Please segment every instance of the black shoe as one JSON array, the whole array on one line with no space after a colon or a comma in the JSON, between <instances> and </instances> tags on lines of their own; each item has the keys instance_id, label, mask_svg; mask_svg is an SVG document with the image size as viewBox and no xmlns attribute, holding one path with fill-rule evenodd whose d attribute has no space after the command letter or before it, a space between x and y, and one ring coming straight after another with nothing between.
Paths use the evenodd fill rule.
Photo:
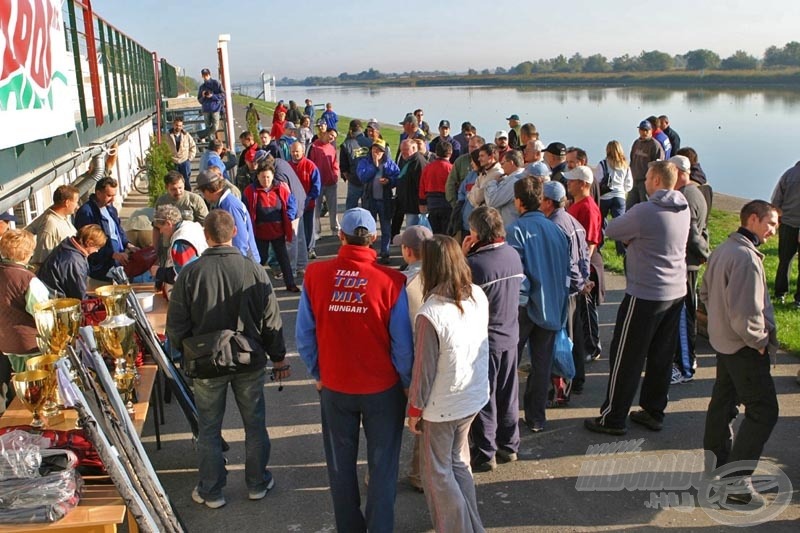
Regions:
<instances>
[{"instance_id":1,"label":"black shoe","mask_svg":"<svg viewBox=\"0 0 800 533\"><path fill-rule=\"evenodd\" d=\"M625 435L627 431L626 427L617 428L606 426L601 423L601 417L584 419L584 427L593 432L606 434L618 436Z\"/></svg>"},{"instance_id":2,"label":"black shoe","mask_svg":"<svg viewBox=\"0 0 800 533\"><path fill-rule=\"evenodd\" d=\"M471 464L471 468L473 472L489 472L493 471L497 468L497 464L496 460L493 456L492 458L486 461L479 462Z\"/></svg>"},{"instance_id":3,"label":"black shoe","mask_svg":"<svg viewBox=\"0 0 800 533\"><path fill-rule=\"evenodd\" d=\"M725 489L726 503L731 503L741 505L746 505L752 509L763 507L766 503L764 497L759 493L755 489L750 478L744 478L726 486Z\"/></svg>"},{"instance_id":4,"label":"black shoe","mask_svg":"<svg viewBox=\"0 0 800 533\"><path fill-rule=\"evenodd\" d=\"M569 394L573 394L580 395L584 392L584 383L580 382L576 383L573 383L570 388L569 393Z\"/></svg>"},{"instance_id":5,"label":"black shoe","mask_svg":"<svg viewBox=\"0 0 800 533\"><path fill-rule=\"evenodd\" d=\"M545 430L545 426L543 422L532 422L526 419L524 422L527 428L534 433L539 433Z\"/></svg>"},{"instance_id":6,"label":"black shoe","mask_svg":"<svg viewBox=\"0 0 800 533\"><path fill-rule=\"evenodd\" d=\"M509 452L505 450L499 449L496 452L495 458L497 462L502 464L514 462L518 461L518 456L516 452Z\"/></svg>"},{"instance_id":7,"label":"black shoe","mask_svg":"<svg viewBox=\"0 0 800 533\"><path fill-rule=\"evenodd\" d=\"M591 355L586 355L585 360L585 362L589 363L592 362L599 360L601 356L601 352L599 349L595 354Z\"/></svg>"},{"instance_id":8,"label":"black shoe","mask_svg":"<svg viewBox=\"0 0 800 533\"><path fill-rule=\"evenodd\" d=\"M656 419L645 410L640 410L629 413L630 419L636 423L644 426L653 431L659 431L663 429L663 423Z\"/></svg>"},{"instance_id":9,"label":"black shoe","mask_svg":"<svg viewBox=\"0 0 800 533\"><path fill-rule=\"evenodd\" d=\"M389 256L382 256L378 259L378 263L382 265L387 265L391 264L391 261Z\"/></svg>"}]
</instances>

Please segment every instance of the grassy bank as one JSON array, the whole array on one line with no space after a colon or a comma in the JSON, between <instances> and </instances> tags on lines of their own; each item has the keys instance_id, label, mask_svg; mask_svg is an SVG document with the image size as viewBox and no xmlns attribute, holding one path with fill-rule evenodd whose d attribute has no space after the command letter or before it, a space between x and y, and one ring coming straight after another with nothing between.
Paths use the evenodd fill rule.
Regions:
<instances>
[{"instance_id":1,"label":"grassy bank","mask_svg":"<svg viewBox=\"0 0 800 533\"><path fill-rule=\"evenodd\" d=\"M241 95L234 95L233 98L234 105L246 107L252 101L261 115L263 127L270 127L273 113L276 106L275 102L266 102ZM395 154L399 143L399 137L402 130L399 125L388 124L378 121L381 125L381 135L387 143L391 150L393 158ZM341 138L346 135L349 126L349 122L354 118L360 119L365 127L368 120L376 117L351 117L339 114L338 130ZM317 119L322 112L317 111Z\"/></svg>"},{"instance_id":2,"label":"grassy bank","mask_svg":"<svg viewBox=\"0 0 800 533\"><path fill-rule=\"evenodd\" d=\"M424 77L408 76L389 77L371 80L340 80L326 81L335 85L408 86L428 87L433 86L472 86L476 85L497 86L572 86L576 85L609 87L626 86L686 87L690 88L703 87L797 87L800 82L800 68L785 68L781 69L688 71L682 70L635 72L572 73L567 72L551 73L536 73L528 75L495 74L449 75Z\"/></svg>"},{"instance_id":3,"label":"grassy bank","mask_svg":"<svg viewBox=\"0 0 800 533\"><path fill-rule=\"evenodd\" d=\"M793 302L782 305L774 300L776 318L778 325L778 336L782 346L787 350L796 354L800 354L800 310L795 310ZM739 227L738 213L727 212L716 209L712 209L709 222L709 233L712 249L727 239L728 235ZM764 267L770 292L773 295L774 277L778 263L778 243L777 236L774 236L759 248L764 255ZM609 242L603 248L602 253L605 263L606 270L618 273L623 273L622 258L616 254L613 242ZM793 274L789 286L794 287L797 282L797 275ZM702 268L699 279L702 280Z\"/></svg>"}]
</instances>

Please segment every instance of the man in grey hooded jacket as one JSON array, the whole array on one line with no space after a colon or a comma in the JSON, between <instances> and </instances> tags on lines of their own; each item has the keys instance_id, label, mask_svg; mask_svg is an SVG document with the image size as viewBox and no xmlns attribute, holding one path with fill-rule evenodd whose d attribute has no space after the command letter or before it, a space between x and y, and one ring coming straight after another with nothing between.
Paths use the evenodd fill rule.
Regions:
<instances>
[{"instance_id":1,"label":"man in grey hooded jacket","mask_svg":"<svg viewBox=\"0 0 800 533\"><path fill-rule=\"evenodd\" d=\"M685 196L674 190L677 179L677 167L666 160L650 163L645 183L649 201L637 204L623 215L609 222L606 232L608 238L623 242L628 246L626 258L626 293L619 309L609 355L611 368L606 399L601 408L599 417L584 420L585 427L594 432L621 435L627 431L626 418L636 394L642 370L646 369L640 395L641 410L630 413L631 420L655 431L661 430L668 397L672 365L678 334L678 326L686 289L686 272L685 253L690 224L690 214Z\"/></svg>"}]
</instances>

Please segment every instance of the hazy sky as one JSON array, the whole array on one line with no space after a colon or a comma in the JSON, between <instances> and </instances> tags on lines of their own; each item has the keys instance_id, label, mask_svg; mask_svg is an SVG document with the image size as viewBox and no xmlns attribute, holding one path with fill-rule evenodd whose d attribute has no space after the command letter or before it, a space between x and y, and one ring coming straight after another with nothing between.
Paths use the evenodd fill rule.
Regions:
<instances>
[{"instance_id":1,"label":"hazy sky","mask_svg":"<svg viewBox=\"0 0 800 533\"><path fill-rule=\"evenodd\" d=\"M575 0L555 3L526 0L370 0L299 0L291 2L240 0L232 2L204 0L97 0L92 3L96 13L146 47L198 79L200 69L209 65L213 72L218 34L231 34L229 49L234 81L255 80L262 71L281 77L303 78L310 75L337 75L342 72L355 73L373 67L383 72L437 69L451 71L513 66L523 61L579 53L585 56L600 52L610 58L624 54L637 55L643 50L660 50L674 55L698 48L710 48L725 57L741 49L760 58L766 48L799 39L800 2L793 0L675 0L664 2L609 0ZM564 10L548 9L547 5L563 6Z\"/></svg>"}]
</instances>

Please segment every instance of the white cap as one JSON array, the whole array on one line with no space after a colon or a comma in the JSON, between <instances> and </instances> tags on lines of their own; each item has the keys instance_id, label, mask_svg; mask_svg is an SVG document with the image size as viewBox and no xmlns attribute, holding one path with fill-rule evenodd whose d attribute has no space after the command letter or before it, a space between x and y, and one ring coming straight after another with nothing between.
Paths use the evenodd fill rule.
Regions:
<instances>
[{"instance_id":1,"label":"white cap","mask_svg":"<svg viewBox=\"0 0 800 533\"><path fill-rule=\"evenodd\" d=\"M579 166L563 174L567 180L579 180L585 182L589 184L593 183L594 179L593 173L591 168L587 166Z\"/></svg>"},{"instance_id":2,"label":"white cap","mask_svg":"<svg viewBox=\"0 0 800 533\"><path fill-rule=\"evenodd\" d=\"M498 130L495 134L494 138L496 139L501 138L508 138L508 134L507 131L503 130Z\"/></svg>"}]
</instances>

